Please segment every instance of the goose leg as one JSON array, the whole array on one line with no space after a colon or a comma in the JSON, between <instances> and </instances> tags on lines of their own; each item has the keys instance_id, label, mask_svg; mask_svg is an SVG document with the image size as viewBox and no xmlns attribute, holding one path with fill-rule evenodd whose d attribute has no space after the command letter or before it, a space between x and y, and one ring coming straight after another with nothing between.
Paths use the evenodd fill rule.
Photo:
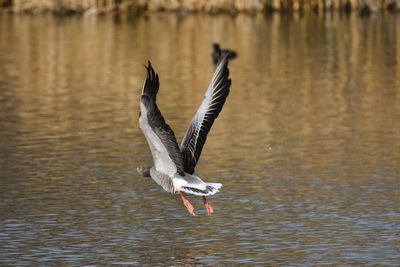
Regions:
<instances>
[{"instance_id":1,"label":"goose leg","mask_svg":"<svg viewBox=\"0 0 400 267\"><path fill-rule=\"evenodd\" d=\"M194 209L190 202L185 198L182 192L178 191L178 193L180 196L183 202L183 203L187 209L190 214L194 216L195 216Z\"/></svg>"},{"instance_id":2,"label":"goose leg","mask_svg":"<svg viewBox=\"0 0 400 267\"><path fill-rule=\"evenodd\" d=\"M210 214L213 213L213 209L211 205L207 200L205 196L201 197L203 198L204 205L208 215L212 215Z\"/></svg>"}]
</instances>

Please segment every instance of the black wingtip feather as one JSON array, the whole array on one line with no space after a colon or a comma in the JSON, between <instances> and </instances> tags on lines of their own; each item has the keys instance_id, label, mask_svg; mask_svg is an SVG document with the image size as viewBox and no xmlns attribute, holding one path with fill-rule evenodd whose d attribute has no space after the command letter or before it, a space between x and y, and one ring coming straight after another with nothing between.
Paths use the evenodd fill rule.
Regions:
<instances>
[{"instance_id":1,"label":"black wingtip feather","mask_svg":"<svg viewBox=\"0 0 400 267\"><path fill-rule=\"evenodd\" d=\"M155 99L158 92L159 86L159 80L157 72L156 74L151 64L150 60L148 60L148 65L146 66L145 67L147 71L147 75L145 80L142 92L142 95L145 95L151 98Z\"/></svg>"},{"instance_id":2,"label":"black wingtip feather","mask_svg":"<svg viewBox=\"0 0 400 267\"><path fill-rule=\"evenodd\" d=\"M218 43L213 43L212 48L212 54L211 54L214 65L217 66L219 62L220 62L222 57L226 56L228 60L231 60L236 58L237 56L237 52L229 49L222 49Z\"/></svg>"}]
</instances>

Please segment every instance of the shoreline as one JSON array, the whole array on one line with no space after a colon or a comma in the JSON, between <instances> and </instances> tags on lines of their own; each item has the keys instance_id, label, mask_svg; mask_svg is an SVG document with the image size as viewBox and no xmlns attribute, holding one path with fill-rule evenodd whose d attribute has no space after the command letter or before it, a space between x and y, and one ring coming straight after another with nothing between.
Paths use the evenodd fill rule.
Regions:
<instances>
[{"instance_id":1,"label":"shoreline","mask_svg":"<svg viewBox=\"0 0 400 267\"><path fill-rule=\"evenodd\" d=\"M290 0L286 1L272 0L252 0L246 1L234 0L230 1L206 0L198 1L190 0L183 2L171 0L140 0L136 1L130 0L93 0L89 1L71 0L55 1L41 0L37 1L33 0L0 0L0 12L3 13L39 15L39 14L70 15L92 15L115 14L131 14L136 15L158 13L173 13L185 15L201 13L213 15L224 14L234 15L243 13L252 15L260 13L358 13L361 15L369 15L373 13L396 13L400 11L400 5L398 6L396 0L385 1L327 0Z\"/></svg>"}]
</instances>

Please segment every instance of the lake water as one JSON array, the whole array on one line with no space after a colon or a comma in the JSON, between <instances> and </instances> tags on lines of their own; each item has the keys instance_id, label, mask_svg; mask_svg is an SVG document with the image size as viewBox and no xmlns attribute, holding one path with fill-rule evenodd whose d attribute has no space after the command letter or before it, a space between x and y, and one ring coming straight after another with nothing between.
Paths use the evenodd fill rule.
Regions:
<instances>
[{"instance_id":1,"label":"lake water","mask_svg":"<svg viewBox=\"0 0 400 267\"><path fill-rule=\"evenodd\" d=\"M0 15L0 266L233 266L241 264L256 266L275 266L368 265L399 266L400 259L400 16L374 15L365 19L355 16L239 16L235 17L198 15L183 17L165 14L137 18L87 17L56 18ZM139 95L145 74L144 66L149 58L160 77L159 107L180 140L200 102L213 72L210 55L210 44L216 41L240 54L230 65L232 84L231 93L208 138L196 172L207 181L224 183L221 192L210 198L215 211L212 216L207 216L200 197L188 196L197 213L196 217L189 216L179 197L166 193L150 179L139 177L134 170L137 164L152 164L149 148L138 126Z\"/></svg>"}]
</instances>

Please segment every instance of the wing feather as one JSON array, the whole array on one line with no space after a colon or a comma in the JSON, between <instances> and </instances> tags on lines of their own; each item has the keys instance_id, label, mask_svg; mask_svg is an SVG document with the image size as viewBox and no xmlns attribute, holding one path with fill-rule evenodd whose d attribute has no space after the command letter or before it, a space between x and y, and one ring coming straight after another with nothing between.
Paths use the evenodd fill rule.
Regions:
<instances>
[{"instance_id":1,"label":"wing feather","mask_svg":"<svg viewBox=\"0 0 400 267\"><path fill-rule=\"evenodd\" d=\"M157 171L172 175L177 172L181 175L184 175L183 161L183 157L178 145L174 132L165 121L156 103L156 98L159 88L159 81L158 76L152 67L150 62L148 62L146 78L144 82L140 103L140 113L139 124L149 144L152 154L155 167Z\"/></svg>"},{"instance_id":2,"label":"wing feather","mask_svg":"<svg viewBox=\"0 0 400 267\"><path fill-rule=\"evenodd\" d=\"M209 132L215 120L218 116L225 102L230 90L231 83L231 79L229 79L228 56L224 55L221 59L215 71L211 81L200 106L193 118L182 141L180 146L183 156L184 171L190 174L194 174L194 169L200 157L202 149L206 141Z\"/></svg>"},{"instance_id":3,"label":"wing feather","mask_svg":"<svg viewBox=\"0 0 400 267\"><path fill-rule=\"evenodd\" d=\"M220 45L218 43L214 43L212 46L212 54L211 54L214 65L218 65L217 64L223 56L227 56L229 61L230 60L234 59L237 57L237 53L233 50L227 49L221 49Z\"/></svg>"}]
</instances>

